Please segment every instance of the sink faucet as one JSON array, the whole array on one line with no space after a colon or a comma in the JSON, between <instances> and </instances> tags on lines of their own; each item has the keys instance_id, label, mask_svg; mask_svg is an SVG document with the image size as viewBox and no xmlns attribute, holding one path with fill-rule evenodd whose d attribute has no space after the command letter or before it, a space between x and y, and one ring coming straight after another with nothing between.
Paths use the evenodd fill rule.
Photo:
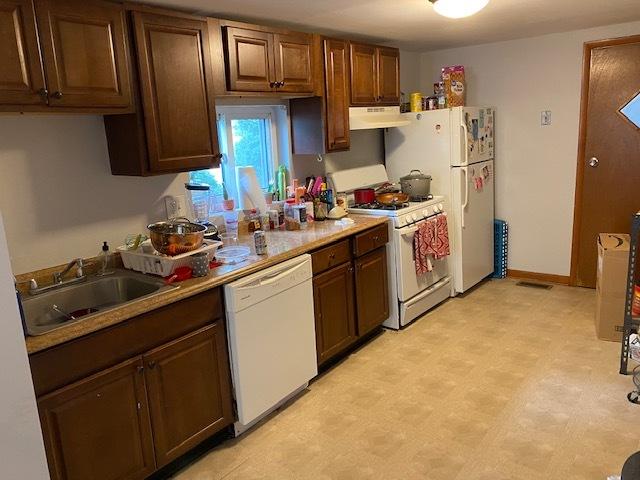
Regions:
<instances>
[{"instance_id":1,"label":"sink faucet","mask_svg":"<svg viewBox=\"0 0 640 480\"><path fill-rule=\"evenodd\" d=\"M30 295L35 295L49 291L63 286L80 282L86 280L86 276L84 273L83 269L85 265L83 259L78 258L73 260L61 271L53 274L53 284L41 287L40 287L34 278L29 281L30 285L29 291ZM77 266L76 277L65 281L64 278L74 266Z\"/></svg>"},{"instance_id":2,"label":"sink faucet","mask_svg":"<svg viewBox=\"0 0 640 480\"><path fill-rule=\"evenodd\" d=\"M84 265L84 262L82 258L78 258L71 261L61 272L57 272L53 274L53 278L54 284L59 284L63 282L63 277L77 264L76 278L80 278L84 277L83 269Z\"/></svg>"}]
</instances>

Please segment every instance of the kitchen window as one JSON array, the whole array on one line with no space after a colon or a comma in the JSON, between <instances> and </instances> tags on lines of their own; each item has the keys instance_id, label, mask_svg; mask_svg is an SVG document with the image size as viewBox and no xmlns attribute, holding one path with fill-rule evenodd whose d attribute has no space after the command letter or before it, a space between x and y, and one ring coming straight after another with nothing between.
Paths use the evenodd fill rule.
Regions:
<instances>
[{"instance_id":1,"label":"kitchen window","mask_svg":"<svg viewBox=\"0 0 640 480\"><path fill-rule=\"evenodd\" d=\"M230 199L235 199L237 207L236 166L254 166L261 188L266 192L280 163L288 164L288 124L286 107L282 105L275 106L217 106L217 125L220 148L223 155L220 167L206 170L190 172L190 181L210 184L213 196L221 200L223 192L223 181ZM220 210L219 202L215 201L214 210Z\"/></svg>"}]
</instances>

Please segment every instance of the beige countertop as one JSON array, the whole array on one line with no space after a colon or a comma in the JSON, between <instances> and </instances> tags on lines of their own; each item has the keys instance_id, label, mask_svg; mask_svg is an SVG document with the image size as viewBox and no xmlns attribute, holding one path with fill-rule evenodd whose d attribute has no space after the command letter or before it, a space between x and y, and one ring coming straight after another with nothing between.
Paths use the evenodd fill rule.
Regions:
<instances>
[{"instance_id":1,"label":"beige countertop","mask_svg":"<svg viewBox=\"0 0 640 480\"><path fill-rule=\"evenodd\" d=\"M307 229L298 231L266 231L268 250L266 255L255 255L252 236L239 237L239 244L249 245L253 253L247 260L239 264L223 265L211 270L209 276L191 279L180 283L179 288L150 297L134 301L39 336L25 337L28 354L32 354L102 329L112 326L136 316L238 279L244 276L255 272L376 226L388 222L386 217L350 215L355 224L343 225L331 220L311 223Z\"/></svg>"}]
</instances>

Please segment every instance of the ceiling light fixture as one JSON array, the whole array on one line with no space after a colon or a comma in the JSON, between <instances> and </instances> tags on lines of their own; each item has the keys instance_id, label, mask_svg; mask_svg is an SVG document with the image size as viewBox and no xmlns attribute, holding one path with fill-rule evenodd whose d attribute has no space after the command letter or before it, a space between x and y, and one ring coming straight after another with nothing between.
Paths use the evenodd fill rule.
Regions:
<instances>
[{"instance_id":1,"label":"ceiling light fixture","mask_svg":"<svg viewBox=\"0 0 640 480\"><path fill-rule=\"evenodd\" d=\"M440 15L451 18L461 18L473 15L483 9L489 2L489 0L429 0L433 5L434 10Z\"/></svg>"}]
</instances>

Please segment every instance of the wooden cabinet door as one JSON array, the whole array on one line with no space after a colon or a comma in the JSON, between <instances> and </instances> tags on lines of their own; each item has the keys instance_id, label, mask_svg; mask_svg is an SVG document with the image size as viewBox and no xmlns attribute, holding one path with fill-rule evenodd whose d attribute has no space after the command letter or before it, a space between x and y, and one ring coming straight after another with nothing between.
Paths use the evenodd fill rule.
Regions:
<instances>
[{"instance_id":1,"label":"wooden cabinet door","mask_svg":"<svg viewBox=\"0 0 640 480\"><path fill-rule=\"evenodd\" d=\"M126 29L125 11L123 5L99 0L36 0L40 38L47 75L50 106L68 107L129 107L131 103L131 87Z\"/></svg>"},{"instance_id":2,"label":"wooden cabinet door","mask_svg":"<svg viewBox=\"0 0 640 480\"><path fill-rule=\"evenodd\" d=\"M355 312L353 296L353 268L352 263L348 262L327 271L313 278L315 320L316 328L316 341L318 364L323 363L342 351L350 345L357 339L355 319Z\"/></svg>"},{"instance_id":3,"label":"wooden cabinet door","mask_svg":"<svg viewBox=\"0 0 640 480\"><path fill-rule=\"evenodd\" d=\"M398 105L400 100L399 73L399 50L392 48L377 47L377 62L378 100L380 104Z\"/></svg>"},{"instance_id":4,"label":"wooden cabinet door","mask_svg":"<svg viewBox=\"0 0 640 480\"><path fill-rule=\"evenodd\" d=\"M326 129L327 151L333 151L346 150L350 148L349 110L349 59L348 42L342 40L324 39L324 46L326 105Z\"/></svg>"},{"instance_id":5,"label":"wooden cabinet door","mask_svg":"<svg viewBox=\"0 0 640 480\"><path fill-rule=\"evenodd\" d=\"M275 79L274 71L275 71L273 40L273 35L269 33L233 27L225 27L225 50L228 90L235 91L268 92L273 90Z\"/></svg>"},{"instance_id":6,"label":"wooden cabinet door","mask_svg":"<svg viewBox=\"0 0 640 480\"><path fill-rule=\"evenodd\" d=\"M38 42L34 9L31 0L0 0L0 105L46 105L45 83Z\"/></svg>"},{"instance_id":7,"label":"wooden cabinet door","mask_svg":"<svg viewBox=\"0 0 640 480\"><path fill-rule=\"evenodd\" d=\"M352 43L350 50L351 74L351 105L367 105L376 104L378 95L377 90L377 60L376 49L374 46Z\"/></svg>"},{"instance_id":8,"label":"wooden cabinet door","mask_svg":"<svg viewBox=\"0 0 640 480\"><path fill-rule=\"evenodd\" d=\"M141 357L137 357L40 398L38 404L51 477L55 480L78 480L97 479L124 480L143 479L155 470L153 449Z\"/></svg>"},{"instance_id":9,"label":"wooden cabinet door","mask_svg":"<svg viewBox=\"0 0 640 480\"><path fill-rule=\"evenodd\" d=\"M158 466L164 465L185 452L205 439L233 422L230 376L224 322L220 320L214 324L158 348L144 355L145 368L156 456Z\"/></svg>"},{"instance_id":10,"label":"wooden cabinet door","mask_svg":"<svg viewBox=\"0 0 640 480\"><path fill-rule=\"evenodd\" d=\"M355 260L355 275L358 335L363 335L382 324L389 317L389 302L386 247L382 247Z\"/></svg>"},{"instance_id":11,"label":"wooden cabinet door","mask_svg":"<svg viewBox=\"0 0 640 480\"><path fill-rule=\"evenodd\" d=\"M208 168L218 164L219 155L209 39L206 21L146 13L135 11L133 15L146 136L149 159L149 170L154 173Z\"/></svg>"},{"instance_id":12,"label":"wooden cabinet door","mask_svg":"<svg viewBox=\"0 0 640 480\"><path fill-rule=\"evenodd\" d=\"M275 56L275 81L280 83L277 87L277 91L281 92L304 93L312 93L314 85L312 54L312 35L303 33L292 33L290 34L274 34L273 41Z\"/></svg>"}]
</instances>

